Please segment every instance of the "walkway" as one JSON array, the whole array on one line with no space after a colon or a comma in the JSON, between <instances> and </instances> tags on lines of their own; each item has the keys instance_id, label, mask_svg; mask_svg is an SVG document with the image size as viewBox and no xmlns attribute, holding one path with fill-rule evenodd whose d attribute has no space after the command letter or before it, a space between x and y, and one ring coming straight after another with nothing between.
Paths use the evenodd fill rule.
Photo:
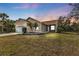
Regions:
<instances>
[{"instance_id":1,"label":"walkway","mask_svg":"<svg viewBox=\"0 0 79 59\"><path fill-rule=\"evenodd\" d=\"M0 34L0 37L5 36L16 35L19 33L3 33L5 34Z\"/></svg>"}]
</instances>

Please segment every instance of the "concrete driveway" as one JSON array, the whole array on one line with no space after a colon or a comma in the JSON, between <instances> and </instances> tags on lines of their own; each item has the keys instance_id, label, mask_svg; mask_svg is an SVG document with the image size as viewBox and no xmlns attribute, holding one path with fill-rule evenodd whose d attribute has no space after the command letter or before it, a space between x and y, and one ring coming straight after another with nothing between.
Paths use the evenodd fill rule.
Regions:
<instances>
[{"instance_id":1,"label":"concrete driveway","mask_svg":"<svg viewBox=\"0 0 79 59\"><path fill-rule=\"evenodd\" d=\"M4 36L8 36L20 34L18 33L3 33L5 34L0 34L0 37Z\"/></svg>"}]
</instances>

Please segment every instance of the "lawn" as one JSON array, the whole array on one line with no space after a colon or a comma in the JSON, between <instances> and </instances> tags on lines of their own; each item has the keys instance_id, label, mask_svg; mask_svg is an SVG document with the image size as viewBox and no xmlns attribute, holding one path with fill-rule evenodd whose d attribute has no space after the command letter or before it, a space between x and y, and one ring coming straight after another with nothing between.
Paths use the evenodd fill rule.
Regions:
<instances>
[{"instance_id":1,"label":"lawn","mask_svg":"<svg viewBox=\"0 0 79 59\"><path fill-rule=\"evenodd\" d=\"M6 56L5 55L9 56L7 55L12 56L10 55L14 56L13 55L19 56L17 55L22 56L26 56L24 55L28 56L30 55L31 56L49 56L47 55L52 56L56 55L54 56L58 55L56 56L63 55L79 55L79 35L75 33L65 33L61 34L57 33L47 33L49 34L39 35L18 35L12 36L0 37L0 55Z\"/></svg>"}]
</instances>

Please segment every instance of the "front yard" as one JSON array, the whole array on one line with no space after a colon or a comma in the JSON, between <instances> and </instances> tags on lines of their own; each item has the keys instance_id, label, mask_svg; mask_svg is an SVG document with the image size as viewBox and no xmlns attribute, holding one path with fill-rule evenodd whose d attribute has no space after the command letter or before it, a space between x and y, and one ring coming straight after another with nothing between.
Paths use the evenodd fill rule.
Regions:
<instances>
[{"instance_id":1,"label":"front yard","mask_svg":"<svg viewBox=\"0 0 79 59\"><path fill-rule=\"evenodd\" d=\"M79 55L79 35L77 34L72 33L68 34L68 33L63 34L55 33L47 33L49 34L39 35L16 35L12 36L0 37L0 55L28 55L32 56L30 55L35 56L33 55L38 56L43 55L41 56L46 55L44 56L48 55L52 55L50 56L57 55Z\"/></svg>"}]
</instances>

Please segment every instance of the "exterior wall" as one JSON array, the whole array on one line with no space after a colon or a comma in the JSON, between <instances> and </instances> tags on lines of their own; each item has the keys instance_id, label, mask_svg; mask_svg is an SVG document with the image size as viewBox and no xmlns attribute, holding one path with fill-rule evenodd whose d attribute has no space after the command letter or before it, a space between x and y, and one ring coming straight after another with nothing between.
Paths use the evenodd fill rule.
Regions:
<instances>
[{"instance_id":1,"label":"exterior wall","mask_svg":"<svg viewBox=\"0 0 79 59\"><path fill-rule=\"evenodd\" d=\"M2 22L0 22L0 26L3 26Z\"/></svg>"},{"instance_id":2,"label":"exterior wall","mask_svg":"<svg viewBox=\"0 0 79 59\"><path fill-rule=\"evenodd\" d=\"M43 22L46 26L45 25L46 29L45 27L46 31L46 32L50 32L52 30L50 30L52 25L53 25L55 26L55 30L53 31L57 32L58 20L53 20L51 21L47 21Z\"/></svg>"},{"instance_id":3,"label":"exterior wall","mask_svg":"<svg viewBox=\"0 0 79 59\"><path fill-rule=\"evenodd\" d=\"M46 32L46 25L42 24L41 25L41 32Z\"/></svg>"},{"instance_id":4,"label":"exterior wall","mask_svg":"<svg viewBox=\"0 0 79 59\"><path fill-rule=\"evenodd\" d=\"M27 22L24 20L17 20L15 24L15 26L16 32L21 33L22 33L22 28L25 27L26 29L27 25Z\"/></svg>"},{"instance_id":5,"label":"exterior wall","mask_svg":"<svg viewBox=\"0 0 79 59\"><path fill-rule=\"evenodd\" d=\"M5 27L4 26L2 22L0 20L0 33L4 32L3 31L3 29L1 29Z\"/></svg>"},{"instance_id":6,"label":"exterior wall","mask_svg":"<svg viewBox=\"0 0 79 59\"><path fill-rule=\"evenodd\" d=\"M33 28L33 31L31 31L29 28L28 32L31 32L29 31L33 32L42 32L42 23L39 22L31 19L27 20L30 21L32 23L37 23L38 25L38 30L34 30Z\"/></svg>"},{"instance_id":7,"label":"exterior wall","mask_svg":"<svg viewBox=\"0 0 79 59\"><path fill-rule=\"evenodd\" d=\"M50 22L45 22L45 24L38 21L37 20L29 19L26 21L26 20L18 20L16 21L15 26L16 27L16 32L18 28L20 30L20 32L22 32L22 28L26 28L26 32L40 32L41 33L41 32L49 32L50 31L50 28L49 27L50 27L50 25L52 25L55 24L55 33L57 28L57 22L55 21L53 22L50 21ZM38 29L36 30L34 28L30 29L30 27L27 24L29 20L31 23L37 23L38 24ZM46 26L48 26L48 28ZM49 29L48 29L49 28Z\"/></svg>"},{"instance_id":8,"label":"exterior wall","mask_svg":"<svg viewBox=\"0 0 79 59\"><path fill-rule=\"evenodd\" d=\"M15 27L20 26L26 27L28 25L26 24L27 22L23 20L19 20L17 21L16 21L15 25L17 26Z\"/></svg>"},{"instance_id":9,"label":"exterior wall","mask_svg":"<svg viewBox=\"0 0 79 59\"><path fill-rule=\"evenodd\" d=\"M26 32L43 32L45 30L41 29L44 27L41 23L34 20L29 19L28 21L30 21L32 23L37 23L38 25L38 30L34 30L32 27L32 31L28 25L27 27L27 24L28 22L24 20L17 20L15 24L16 32L18 32L18 28L20 32L22 32L22 28L25 27L27 29Z\"/></svg>"},{"instance_id":10,"label":"exterior wall","mask_svg":"<svg viewBox=\"0 0 79 59\"><path fill-rule=\"evenodd\" d=\"M57 32L57 24L52 24L50 25L44 25L43 28L42 27L43 32ZM54 30L51 29L51 26L54 26Z\"/></svg>"}]
</instances>

